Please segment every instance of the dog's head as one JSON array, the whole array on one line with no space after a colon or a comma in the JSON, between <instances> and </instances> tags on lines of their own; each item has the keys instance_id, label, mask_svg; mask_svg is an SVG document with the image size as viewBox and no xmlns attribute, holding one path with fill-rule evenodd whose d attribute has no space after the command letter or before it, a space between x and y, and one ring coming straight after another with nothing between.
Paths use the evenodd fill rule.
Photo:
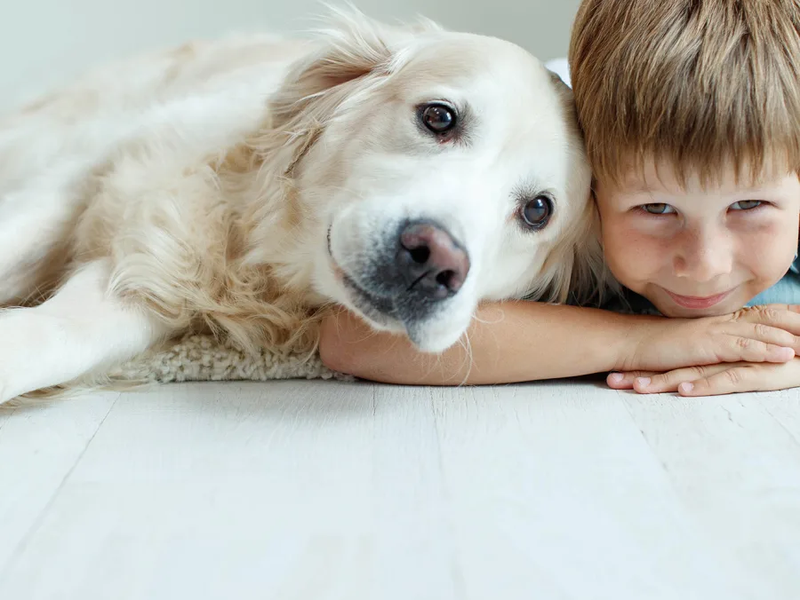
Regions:
<instances>
[{"instance_id":1,"label":"dog's head","mask_svg":"<svg viewBox=\"0 0 800 600\"><path fill-rule=\"evenodd\" d=\"M403 331L422 350L439 352L460 339L480 300L529 296L563 301L579 266L598 260L598 249L592 235L593 208L589 197L590 175L567 88L521 47L493 38L444 31L432 25L393 30L355 14L346 14L324 40L320 52L295 67L272 103L274 125L288 134L291 157L287 170L304 220L312 221L314 280L317 291L361 314L376 328Z\"/></svg>"}]
</instances>

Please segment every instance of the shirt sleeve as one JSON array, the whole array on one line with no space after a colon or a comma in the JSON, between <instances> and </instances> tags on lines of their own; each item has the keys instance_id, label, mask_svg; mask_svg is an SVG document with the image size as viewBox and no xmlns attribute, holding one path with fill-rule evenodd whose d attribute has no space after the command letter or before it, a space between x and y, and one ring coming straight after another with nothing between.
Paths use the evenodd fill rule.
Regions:
<instances>
[{"instance_id":1,"label":"shirt sleeve","mask_svg":"<svg viewBox=\"0 0 800 600\"><path fill-rule=\"evenodd\" d=\"M763 292L750 301L747 306L755 306L771 304L785 304L800 305L800 275L793 269L788 272L778 283Z\"/></svg>"},{"instance_id":2,"label":"shirt sleeve","mask_svg":"<svg viewBox=\"0 0 800 600\"><path fill-rule=\"evenodd\" d=\"M566 84L571 87L571 81L568 61L567 58L557 58L545 63L545 67L549 70L557 74L562 80Z\"/></svg>"}]
</instances>

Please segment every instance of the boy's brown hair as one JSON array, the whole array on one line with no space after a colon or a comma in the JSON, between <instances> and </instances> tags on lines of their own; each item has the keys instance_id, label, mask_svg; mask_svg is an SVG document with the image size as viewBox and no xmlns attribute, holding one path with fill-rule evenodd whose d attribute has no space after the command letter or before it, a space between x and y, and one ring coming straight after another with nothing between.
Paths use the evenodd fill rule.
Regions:
<instances>
[{"instance_id":1,"label":"boy's brown hair","mask_svg":"<svg viewBox=\"0 0 800 600\"><path fill-rule=\"evenodd\" d=\"M595 176L617 182L632 167L641 167L646 158L670 163L683 181L694 173L704 181L715 178L731 162L739 177L744 162L752 169L748 175L756 180L767 165L800 171L800 0L585 0L579 9L571 39L569 59L577 110Z\"/></svg>"}]
</instances>

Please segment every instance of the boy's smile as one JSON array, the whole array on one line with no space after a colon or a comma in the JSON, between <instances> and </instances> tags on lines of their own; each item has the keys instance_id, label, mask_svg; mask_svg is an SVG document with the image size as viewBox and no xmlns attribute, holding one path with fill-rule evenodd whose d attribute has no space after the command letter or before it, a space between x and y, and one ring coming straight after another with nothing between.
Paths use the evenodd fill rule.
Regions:
<instances>
[{"instance_id":1,"label":"boy's smile","mask_svg":"<svg viewBox=\"0 0 800 600\"><path fill-rule=\"evenodd\" d=\"M684 308L692 310L702 310L709 309L721 303L728 298L731 294L735 292L735 288L725 292L709 296L702 297L678 295L673 293L668 290L665 290L675 303Z\"/></svg>"},{"instance_id":2,"label":"boy's smile","mask_svg":"<svg viewBox=\"0 0 800 600\"><path fill-rule=\"evenodd\" d=\"M800 210L800 181L795 173L766 177L755 185L736 179L734 169L724 170L718 180L711 179L703 186L695 176L682 185L671 167L647 161L641 172L634 171L620 184L600 182L596 185L596 197L602 221L602 234L606 260L613 274L626 287L650 300L663 315L671 317L694 317L724 314L740 309L756 296L779 281L787 272L797 251Z\"/></svg>"}]
</instances>

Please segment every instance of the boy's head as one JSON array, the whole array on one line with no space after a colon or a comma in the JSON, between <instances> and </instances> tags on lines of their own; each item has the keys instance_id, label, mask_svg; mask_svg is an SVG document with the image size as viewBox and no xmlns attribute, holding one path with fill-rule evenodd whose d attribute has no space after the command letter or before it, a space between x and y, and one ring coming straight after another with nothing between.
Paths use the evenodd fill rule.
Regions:
<instances>
[{"instance_id":1,"label":"boy's head","mask_svg":"<svg viewBox=\"0 0 800 600\"><path fill-rule=\"evenodd\" d=\"M584 0L575 23L570 51L571 78L579 117L596 180L595 190L603 227L603 242L609 267L622 284L647 297L667 316L699 316L734 311L784 276L796 254L800 213L800 91L796 64L800 66L800 1L790 0Z\"/></svg>"}]
</instances>

